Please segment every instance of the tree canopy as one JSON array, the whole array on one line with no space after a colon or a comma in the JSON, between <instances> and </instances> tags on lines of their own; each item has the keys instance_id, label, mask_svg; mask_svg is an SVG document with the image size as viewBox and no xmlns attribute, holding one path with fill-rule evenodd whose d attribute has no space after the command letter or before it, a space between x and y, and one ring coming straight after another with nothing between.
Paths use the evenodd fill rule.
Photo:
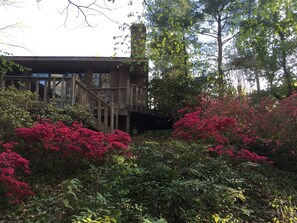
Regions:
<instances>
[{"instance_id":1,"label":"tree canopy","mask_svg":"<svg viewBox=\"0 0 297 223\"><path fill-rule=\"evenodd\" d=\"M155 71L158 75L170 72L193 75L207 78L207 89L222 94L231 86L235 86L231 79L232 74L238 76L244 73L245 80L253 86L255 81L259 93L261 89L260 83L266 82L271 93L275 92L280 96L293 94L296 77L296 60L294 56L296 52L296 24L297 10L296 1L290 0L274 0L270 1L264 0L235 1L225 0L181 0L172 2L167 0L144 0L146 7L145 15L149 32L148 54L154 65Z\"/></svg>"}]
</instances>

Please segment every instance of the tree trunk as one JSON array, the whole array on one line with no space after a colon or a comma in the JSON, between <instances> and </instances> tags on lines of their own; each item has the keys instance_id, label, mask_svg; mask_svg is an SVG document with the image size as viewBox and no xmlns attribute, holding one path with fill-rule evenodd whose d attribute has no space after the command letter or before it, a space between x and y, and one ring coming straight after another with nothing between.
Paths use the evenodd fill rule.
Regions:
<instances>
[{"instance_id":1,"label":"tree trunk","mask_svg":"<svg viewBox=\"0 0 297 223\"><path fill-rule=\"evenodd\" d=\"M257 92L259 95L261 90L260 87L260 81L259 74L257 69L255 69L255 78L256 82Z\"/></svg>"},{"instance_id":2,"label":"tree trunk","mask_svg":"<svg viewBox=\"0 0 297 223\"><path fill-rule=\"evenodd\" d=\"M260 94L261 89L260 86L260 82L259 71L257 61L256 54L256 50L254 46L253 48L253 63L255 66L254 65L255 69L254 67L255 78L256 82L257 94Z\"/></svg>"},{"instance_id":3,"label":"tree trunk","mask_svg":"<svg viewBox=\"0 0 297 223\"><path fill-rule=\"evenodd\" d=\"M218 33L217 37L218 51L217 66L218 64L218 78L219 90L219 94L222 95L224 90L224 73L222 68L223 58L223 50L222 33L222 24L221 15L218 15L218 21L217 19L218 25Z\"/></svg>"},{"instance_id":4,"label":"tree trunk","mask_svg":"<svg viewBox=\"0 0 297 223\"><path fill-rule=\"evenodd\" d=\"M183 59L183 63L184 69L183 67L184 75L187 76L188 76L189 71L188 64L188 60L189 58L186 45L186 38L184 34L182 43L183 45L183 54L184 52Z\"/></svg>"},{"instance_id":5,"label":"tree trunk","mask_svg":"<svg viewBox=\"0 0 297 223\"><path fill-rule=\"evenodd\" d=\"M292 82L292 78L290 72L288 71L287 64L287 55L286 51L284 47L285 40L284 33L281 31L279 31L279 35L281 40L281 62L285 80L287 87L287 96L289 96L291 95L293 91Z\"/></svg>"}]
</instances>

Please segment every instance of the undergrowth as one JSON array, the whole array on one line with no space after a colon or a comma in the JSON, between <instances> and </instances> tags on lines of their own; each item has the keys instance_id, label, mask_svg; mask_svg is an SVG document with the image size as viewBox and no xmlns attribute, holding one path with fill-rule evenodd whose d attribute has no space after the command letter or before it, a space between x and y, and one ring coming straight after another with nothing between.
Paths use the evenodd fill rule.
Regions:
<instances>
[{"instance_id":1,"label":"undergrowth","mask_svg":"<svg viewBox=\"0 0 297 223\"><path fill-rule=\"evenodd\" d=\"M282 222L296 222L296 192L297 178L292 173L279 170L272 165L265 163L255 163L231 159L223 156L213 157L208 150L209 145L182 142L172 138L169 131L157 131L135 136L130 147L132 155L130 157L112 154L99 164L93 164L80 171L72 179L61 178L60 183L48 185L51 180L44 177L44 181L35 179L37 183L32 185L32 190L36 193L35 197L24 201L24 203L16 208L6 207L0 215L0 222L106 222L157 222L161 223L168 222ZM30 176L30 182L34 182L34 176Z\"/></svg>"}]
</instances>

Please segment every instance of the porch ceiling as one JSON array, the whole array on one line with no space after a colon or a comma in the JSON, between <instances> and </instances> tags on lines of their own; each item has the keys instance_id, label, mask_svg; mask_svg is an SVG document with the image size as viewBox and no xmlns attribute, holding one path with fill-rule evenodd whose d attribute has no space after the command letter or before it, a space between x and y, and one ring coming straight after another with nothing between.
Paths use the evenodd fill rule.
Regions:
<instances>
[{"instance_id":1,"label":"porch ceiling","mask_svg":"<svg viewBox=\"0 0 297 223\"><path fill-rule=\"evenodd\" d=\"M26 67L31 68L33 73L83 73L88 70L92 70L94 72L109 72L112 68L123 67L130 67L128 61L132 60L128 57L64 57L42 56L35 57L33 56L7 56L6 59ZM143 60L144 63L146 60Z\"/></svg>"}]
</instances>

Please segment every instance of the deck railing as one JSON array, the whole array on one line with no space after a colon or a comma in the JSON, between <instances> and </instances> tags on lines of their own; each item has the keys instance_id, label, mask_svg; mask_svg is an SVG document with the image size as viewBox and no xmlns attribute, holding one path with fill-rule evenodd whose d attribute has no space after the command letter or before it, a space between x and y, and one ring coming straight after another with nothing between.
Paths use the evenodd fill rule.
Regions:
<instances>
[{"instance_id":1,"label":"deck railing","mask_svg":"<svg viewBox=\"0 0 297 223\"><path fill-rule=\"evenodd\" d=\"M4 76L2 78L0 87L2 88L10 86L14 86L18 89L26 89L31 91L35 94L36 100L39 100L45 103L52 101L50 100L55 101L58 105L62 107L68 104L75 105L73 104L77 103L84 106L89 109L92 115L88 121L96 129L105 133L111 132L113 129L118 128L118 117L113 104L109 104L85 87L83 83L76 79L75 76L71 77L42 77L20 76Z\"/></svg>"},{"instance_id":2,"label":"deck railing","mask_svg":"<svg viewBox=\"0 0 297 223\"><path fill-rule=\"evenodd\" d=\"M147 112L148 108L147 97L147 88L141 87L137 85L132 84L128 81L126 87L121 87L99 88L90 88L89 90L93 92L93 93L97 95L108 103L116 104L119 109L122 110L128 109L129 111L136 112L140 112L144 113Z\"/></svg>"},{"instance_id":3,"label":"deck railing","mask_svg":"<svg viewBox=\"0 0 297 223\"><path fill-rule=\"evenodd\" d=\"M86 107L93 113L91 121L95 124L94 127L99 130L106 133L110 132L114 129L118 129L118 109L115 109L115 108L114 104L109 104L103 100L97 95L95 94L87 88L84 84L77 80L75 80L73 95L75 95L75 102Z\"/></svg>"},{"instance_id":4,"label":"deck railing","mask_svg":"<svg viewBox=\"0 0 297 223\"><path fill-rule=\"evenodd\" d=\"M15 86L17 88L24 88L32 91L35 95L36 99L47 103L53 100L60 106L62 107L68 104L74 105L76 103L84 106L90 110L92 114L92 116L89 121L96 129L106 133L118 128L119 119L119 115L128 115L127 111L146 113L148 111L147 98L147 88L142 87L132 84L128 81L126 87L96 88L87 88L75 75L70 77L54 76L49 77L25 76L0 76L0 88L11 86Z\"/></svg>"}]
</instances>

